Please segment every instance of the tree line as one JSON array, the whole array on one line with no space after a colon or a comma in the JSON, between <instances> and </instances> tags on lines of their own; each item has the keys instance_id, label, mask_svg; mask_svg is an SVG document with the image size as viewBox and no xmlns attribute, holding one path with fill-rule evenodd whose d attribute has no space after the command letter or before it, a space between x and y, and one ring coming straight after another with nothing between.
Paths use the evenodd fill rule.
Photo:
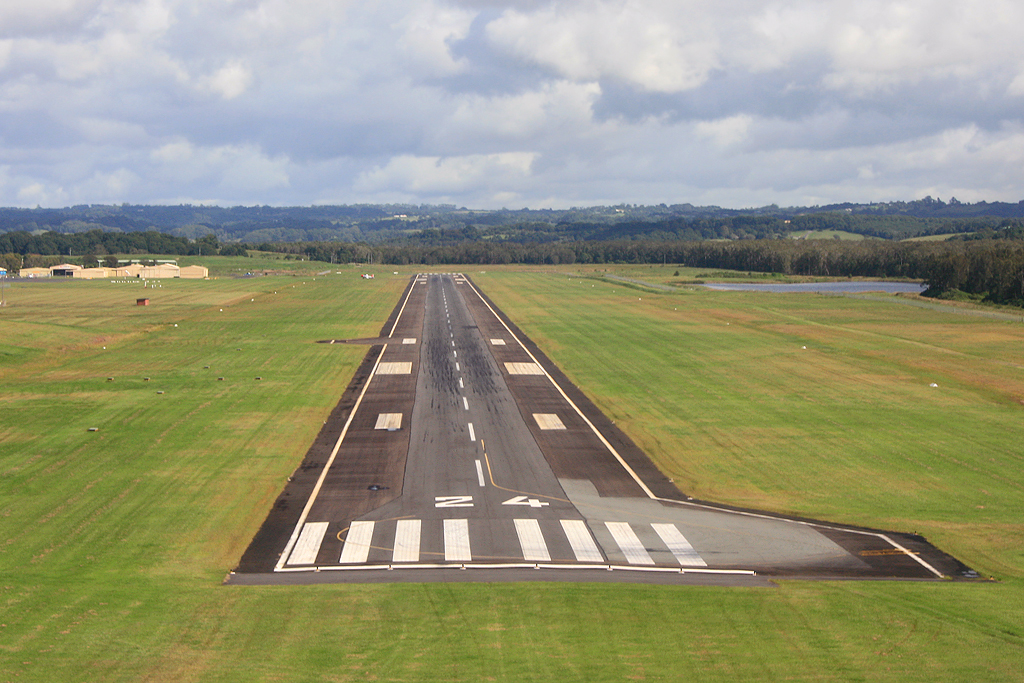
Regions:
<instances>
[{"instance_id":1,"label":"tree line","mask_svg":"<svg viewBox=\"0 0 1024 683\"><path fill-rule=\"evenodd\" d=\"M94 257L116 254L218 255L246 255L246 248L240 244L221 245L216 236L209 234L194 240L155 231L135 232L110 232L97 229L79 233L42 232L37 234L22 231L0 233L0 254L16 255L29 260L33 257Z\"/></svg>"},{"instance_id":2,"label":"tree line","mask_svg":"<svg viewBox=\"0 0 1024 683\"><path fill-rule=\"evenodd\" d=\"M773 273L802 276L839 277L898 278L925 281L930 296L953 296L961 292L986 301L1024 306L1024 243L1004 241L937 242L841 241L802 241L778 239L774 240L676 242L627 240L556 243L505 243L471 240L449 245L383 245L316 243L278 245L278 250L325 262L410 265L592 264L673 264L687 267Z\"/></svg>"}]
</instances>

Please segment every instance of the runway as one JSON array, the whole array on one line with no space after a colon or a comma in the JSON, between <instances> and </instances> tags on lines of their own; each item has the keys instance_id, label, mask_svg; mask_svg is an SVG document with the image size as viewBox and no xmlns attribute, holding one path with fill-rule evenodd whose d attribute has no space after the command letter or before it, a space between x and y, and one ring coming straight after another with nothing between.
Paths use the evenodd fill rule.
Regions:
<instances>
[{"instance_id":1,"label":"runway","mask_svg":"<svg viewBox=\"0 0 1024 683\"><path fill-rule=\"evenodd\" d=\"M763 585L767 576L936 579L964 574L965 567L919 538L729 508L687 499L469 280L461 274L419 274L412 279L379 339L359 340L371 345L363 366L334 414L228 582L232 583L353 581L470 580L455 572L471 570L476 580L608 580Z\"/></svg>"}]
</instances>

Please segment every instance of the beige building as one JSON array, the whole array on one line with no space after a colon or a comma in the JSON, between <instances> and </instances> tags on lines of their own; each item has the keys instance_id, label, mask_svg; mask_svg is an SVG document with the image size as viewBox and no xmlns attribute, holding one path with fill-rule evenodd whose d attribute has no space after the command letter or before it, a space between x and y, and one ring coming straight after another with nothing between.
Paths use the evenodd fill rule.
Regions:
<instances>
[{"instance_id":1,"label":"beige building","mask_svg":"<svg viewBox=\"0 0 1024 683\"><path fill-rule=\"evenodd\" d=\"M62 264L46 268L40 267L19 269L18 277L71 277L77 279L130 278L149 279L168 279L177 278L202 279L210 277L208 268L198 265L188 266L183 268L171 263L160 263L154 266L133 263L127 266L115 268L98 267L94 268L85 268L72 264Z\"/></svg>"},{"instance_id":2,"label":"beige building","mask_svg":"<svg viewBox=\"0 0 1024 683\"><path fill-rule=\"evenodd\" d=\"M142 271L146 267L140 264L134 263L127 266L121 267L114 269L114 277L122 277L135 278L139 277Z\"/></svg>"},{"instance_id":3,"label":"beige building","mask_svg":"<svg viewBox=\"0 0 1024 683\"><path fill-rule=\"evenodd\" d=\"M37 267L31 267L29 268L23 268L19 270L19 277L27 278L50 277L51 273L49 268Z\"/></svg>"},{"instance_id":4,"label":"beige building","mask_svg":"<svg viewBox=\"0 0 1024 683\"><path fill-rule=\"evenodd\" d=\"M193 265L180 268L180 273L179 277L190 279L204 279L209 277L209 273L208 268L198 265Z\"/></svg>"},{"instance_id":5,"label":"beige building","mask_svg":"<svg viewBox=\"0 0 1024 683\"><path fill-rule=\"evenodd\" d=\"M180 277L180 269L176 264L158 264L154 266L144 266L139 276L144 279L168 279Z\"/></svg>"},{"instance_id":6,"label":"beige building","mask_svg":"<svg viewBox=\"0 0 1024 683\"><path fill-rule=\"evenodd\" d=\"M72 277L79 279L103 279L111 277L114 271L115 270L103 267L97 267L93 268L82 268L73 272Z\"/></svg>"}]
</instances>

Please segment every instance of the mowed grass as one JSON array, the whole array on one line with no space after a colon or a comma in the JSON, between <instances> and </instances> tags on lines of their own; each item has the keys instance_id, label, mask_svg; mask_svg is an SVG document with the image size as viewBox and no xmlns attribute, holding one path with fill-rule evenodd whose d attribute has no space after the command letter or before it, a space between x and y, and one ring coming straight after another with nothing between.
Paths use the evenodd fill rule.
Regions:
<instances>
[{"instance_id":1,"label":"mowed grass","mask_svg":"<svg viewBox=\"0 0 1024 683\"><path fill-rule=\"evenodd\" d=\"M173 281L154 291L110 282L34 283L10 288L0 317L0 680L397 680L722 680L1021 680L1024 656L1020 447L1021 325L958 317L879 302L815 296L700 292L655 295L614 284L529 271L465 269L689 494L721 501L923 533L999 583L784 582L776 589L673 588L604 584L441 584L360 586L245 587L221 585L348 382L366 348L312 344L315 339L374 336L398 300L410 269L369 282L347 275ZM149 294L151 307L134 307L134 299Z\"/></svg>"}]
</instances>

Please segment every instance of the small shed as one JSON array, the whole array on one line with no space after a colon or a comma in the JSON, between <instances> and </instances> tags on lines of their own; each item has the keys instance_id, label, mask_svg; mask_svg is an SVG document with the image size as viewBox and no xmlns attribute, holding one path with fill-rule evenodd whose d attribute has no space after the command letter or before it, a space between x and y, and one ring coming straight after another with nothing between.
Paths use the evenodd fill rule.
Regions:
<instances>
[{"instance_id":1,"label":"small shed","mask_svg":"<svg viewBox=\"0 0 1024 683\"><path fill-rule=\"evenodd\" d=\"M139 306L148 306L150 302L151 301L147 298L138 298L136 301L136 305Z\"/></svg>"}]
</instances>

